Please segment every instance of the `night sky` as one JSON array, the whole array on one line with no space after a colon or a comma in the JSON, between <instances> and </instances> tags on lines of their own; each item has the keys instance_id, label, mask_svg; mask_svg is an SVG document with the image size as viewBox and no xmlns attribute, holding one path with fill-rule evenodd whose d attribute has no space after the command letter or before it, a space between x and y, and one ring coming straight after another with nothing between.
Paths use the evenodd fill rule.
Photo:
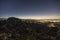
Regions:
<instances>
[{"instance_id":1,"label":"night sky","mask_svg":"<svg viewBox=\"0 0 60 40\"><path fill-rule=\"evenodd\" d=\"M48 18L49 19L59 19L60 17L60 0L0 0L0 17L6 18L9 17L14 17L23 18L27 18L40 19Z\"/></svg>"}]
</instances>

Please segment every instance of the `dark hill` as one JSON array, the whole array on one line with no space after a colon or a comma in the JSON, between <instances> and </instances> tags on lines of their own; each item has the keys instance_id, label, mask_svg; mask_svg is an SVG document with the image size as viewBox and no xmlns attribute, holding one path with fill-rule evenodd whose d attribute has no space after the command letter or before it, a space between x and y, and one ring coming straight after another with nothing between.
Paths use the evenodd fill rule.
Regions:
<instances>
[{"instance_id":1,"label":"dark hill","mask_svg":"<svg viewBox=\"0 0 60 40\"><path fill-rule=\"evenodd\" d=\"M59 35L58 31L59 33L60 31L57 30L60 30L56 27L51 28L46 25L50 22L46 23L40 23L42 22L38 23L40 22L35 23L32 21L31 20L32 23L24 21L21 20L23 19L19 19L14 17L10 17L6 20L4 20L0 21L0 39L9 40L55 40L59 39L60 36L56 34L58 33ZM28 20L27 19L27 21L28 21ZM5 37L6 37L6 38L5 39Z\"/></svg>"}]
</instances>

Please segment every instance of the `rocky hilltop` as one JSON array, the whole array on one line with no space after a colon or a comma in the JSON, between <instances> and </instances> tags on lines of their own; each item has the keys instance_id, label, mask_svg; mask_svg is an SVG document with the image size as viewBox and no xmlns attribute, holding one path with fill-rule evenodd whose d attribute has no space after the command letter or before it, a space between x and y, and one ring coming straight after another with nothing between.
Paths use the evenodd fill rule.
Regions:
<instances>
[{"instance_id":1,"label":"rocky hilltop","mask_svg":"<svg viewBox=\"0 0 60 40\"><path fill-rule=\"evenodd\" d=\"M0 40L60 40L60 23L58 22L59 23L50 22L46 22L44 23L31 20L30 21L28 20L22 21L24 20L13 17L9 17L9 18L5 20L1 20L0 23Z\"/></svg>"}]
</instances>

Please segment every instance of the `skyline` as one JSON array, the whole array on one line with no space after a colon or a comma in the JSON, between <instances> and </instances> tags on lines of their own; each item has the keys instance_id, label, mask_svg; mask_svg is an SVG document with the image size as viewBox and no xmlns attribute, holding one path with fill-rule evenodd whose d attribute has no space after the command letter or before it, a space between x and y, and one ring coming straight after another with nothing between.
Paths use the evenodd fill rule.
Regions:
<instances>
[{"instance_id":1,"label":"skyline","mask_svg":"<svg viewBox=\"0 0 60 40\"><path fill-rule=\"evenodd\" d=\"M60 19L60 0L0 0L0 17L3 18L14 17L28 19Z\"/></svg>"}]
</instances>

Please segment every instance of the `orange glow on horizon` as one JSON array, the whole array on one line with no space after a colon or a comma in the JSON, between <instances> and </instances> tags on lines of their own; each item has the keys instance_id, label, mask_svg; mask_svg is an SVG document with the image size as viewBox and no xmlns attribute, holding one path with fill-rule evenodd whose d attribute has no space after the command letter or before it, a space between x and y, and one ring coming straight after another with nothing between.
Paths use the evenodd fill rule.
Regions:
<instances>
[{"instance_id":1,"label":"orange glow on horizon","mask_svg":"<svg viewBox=\"0 0 60 40\"><path fill-rule=\"evenodd\" d=\"M21 19L38 19L36 20L41 19L60 19L60 17L56 16L54 17L21 17ZM20 17L19 16L19 18L20 18Z\"/></svg>"}]
</instances>

